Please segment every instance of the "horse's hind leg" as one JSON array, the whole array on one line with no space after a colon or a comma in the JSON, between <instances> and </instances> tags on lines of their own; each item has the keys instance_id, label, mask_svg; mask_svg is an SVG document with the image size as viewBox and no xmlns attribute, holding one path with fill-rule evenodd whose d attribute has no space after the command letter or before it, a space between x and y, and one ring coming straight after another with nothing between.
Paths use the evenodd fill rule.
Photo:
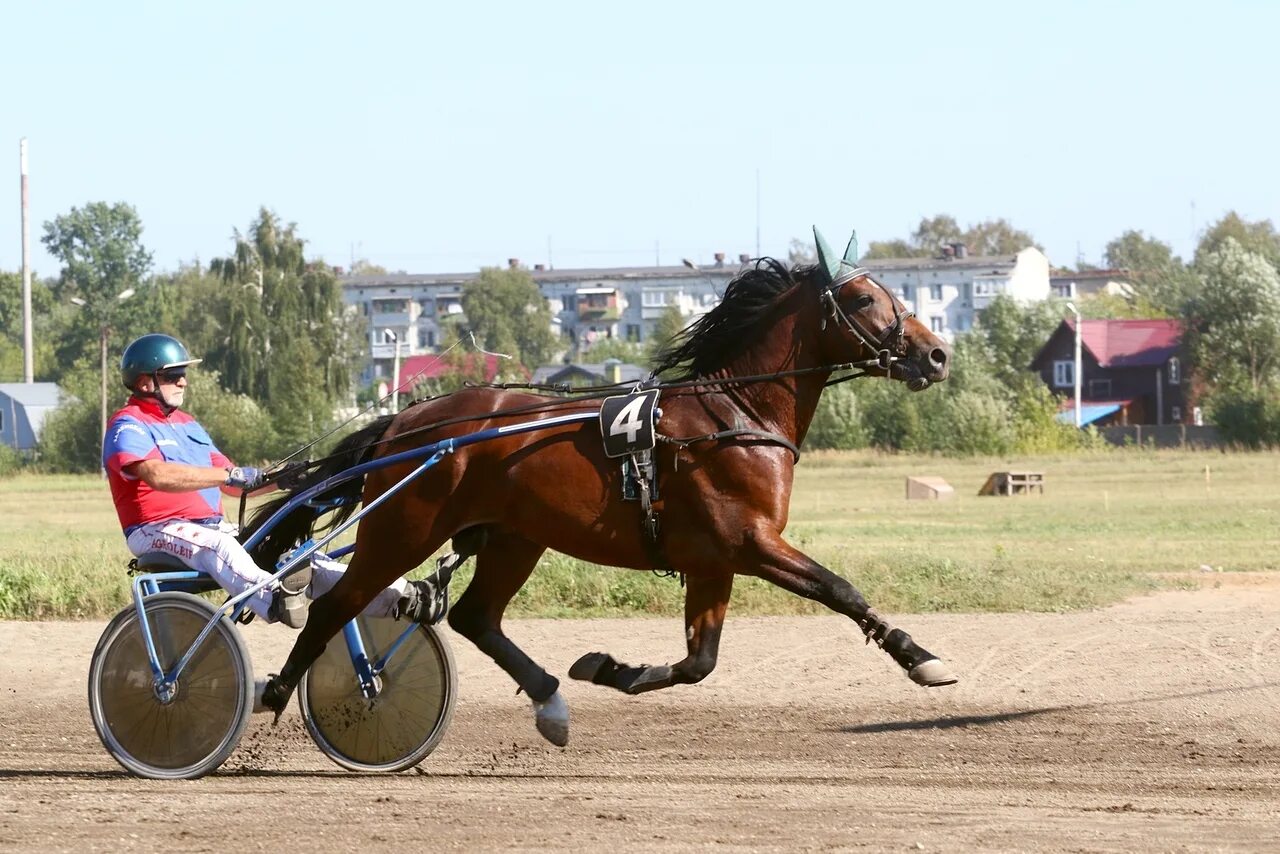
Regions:
<instances>
[{"instance_id":1,"label":"horse's hind leg","mask_svg":"<svg viewBox=\"0 0 1280 854\"><path fill-rule=\"evenodd\" d=\"M892 625L871 608L858 590L847 581L789 545L775 533L756 533L752 541L752 552L744 562L744 573L758 576L788 591L823 604L834 611L848 616L856 622L870 643L874 641L892 657L914 682L925 687L935 687L953 684L958 680L947 665L927 650L915 643L907 632Z\"/></svg>"},{"instance_id":2,"label":"horse's hind leg","mask_svg":"<svg viewBox=\"0 0 1280 854\"><path fill-rule=\"evenodd\" d=\"M451 628L466 637L508 673L534 704L536 726L542 735L559 747L567 744L569 732L568 708L558 691L559 681L530 658L501 631L501 620L507 605L529 577L545 547L508 533L489 529L487 537L477 555L474 575L466 590L449 612L448 618Z\"/></svg>"},{"instance_id":3,"label":"horse's hind leg","mask_svg":"<svg viewBox=\"0 0 1280 854\"><path fill-rule=\"evenodd\" d=\"M686 582L685 615L687 654L685 658L673 665L648 666L629 666L618 662L608 653L589 653L583 656L570 668L569 675L573 678L615 688L631 695L668 687L675 684L690 684L699 682L712 672L716 664L721 631L733 581L731 572L709 576L689 575Z\"/></svg>"}]
</instances>

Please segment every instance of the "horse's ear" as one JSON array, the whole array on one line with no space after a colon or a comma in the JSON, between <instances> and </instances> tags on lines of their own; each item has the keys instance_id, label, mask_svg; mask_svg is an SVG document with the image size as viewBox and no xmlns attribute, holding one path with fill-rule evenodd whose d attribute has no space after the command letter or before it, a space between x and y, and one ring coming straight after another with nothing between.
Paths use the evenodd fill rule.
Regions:
<instances>
[{"instance_id":1,"label":"horse's ear","mask_svg":"<svg viewBox=\"0 0 1280 854\"><path fill-rule=\"evenodd\" d=\"M858 247L856 229L851 235L845 251L843 260L851 267L857 268L858 254Z\"/></svg>"},{"instance_id":2,"label":"horse's ear","mask_svg":"<svg viewBox=\"0 0 1280 854\"><path fill-rule=\"evenodd\" d=\"M825 290L831 287L840 269L840 261L835 258L834 254L815 225L813 230L818 257L818 267L821 289Z\"/></svg>"}]
</instances>

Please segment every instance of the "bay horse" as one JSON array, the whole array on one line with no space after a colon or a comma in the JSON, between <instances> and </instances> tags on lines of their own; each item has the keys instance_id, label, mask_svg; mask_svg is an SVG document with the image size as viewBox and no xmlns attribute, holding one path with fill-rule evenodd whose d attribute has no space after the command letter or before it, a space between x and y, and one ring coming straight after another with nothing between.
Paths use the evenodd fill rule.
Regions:
<instances>
[{"instance_id":1,"label":"bay horse","mask_svg":"<svg viewBox=\"0 0 1280 854\"><path fill-rule=\"evenodd\" d=\"M502 632L503 612L548 548L596 564L646 570L665 564L685 576L686 657L668 666L627 666L605 653L588 653L575 662L568 675L631 694L698 682L712 673L735 574L756 576L850 618L922 687L952 684L957 679L944 663L874 611L855 587L783 540L796 460L825 384L835 369L855 361L916 391L947 378L950 349L855 261L856 242L836 264L819 235L820 264L789 269L775 259L761 258L730 282L721 302L665 347L656 370L683 382L662 384L655 460L660 497L651 504L662 524L651 542L635 502L622 502L622 466L604 455L600 428L592 422L561 425L461 447L360 521L350 568L332 590L317 600L280 673L265 688L263 703L280 715L301 677L330 639L389 583L423 563L451 538L458 557L475 556L474 578L448 614L449 625L494 660L532 700L538 731L558 746L568 741L569 715L557 681ZM481 387L413 404L348 436L306 481L311 483L365 461L491 427L599 408L601 402ZM254 554L267 567L298 540L310 536L321 512L302 507L279 523ZM368 505L413 469L412 462L373 470L362 479L336 488ZM258 510L250 530L287 501L287 494Z\"/></svg>"}]
</instances>

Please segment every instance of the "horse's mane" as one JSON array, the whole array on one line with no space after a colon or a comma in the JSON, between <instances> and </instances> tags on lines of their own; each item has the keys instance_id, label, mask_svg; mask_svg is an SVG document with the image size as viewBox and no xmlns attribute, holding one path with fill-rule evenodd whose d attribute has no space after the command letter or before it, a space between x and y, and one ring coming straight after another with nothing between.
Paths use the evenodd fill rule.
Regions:
<instances>
[{"instance_id":1,"label":"horse's mane","mask_svg":"<svg viewBox=\"0 0 1280 854\"><path fill-rule=\"evenodd\" d=\"M764 257L757 260L754 266L740 273L727 285L722 302L665 343L655 358L654 374L666 373L670 379L685 380L708 376L723 367L752 342L754 331L768 321L780 296L811 274L813 267L800 267L790 270L776 258Z\"/></svg>"}]
</instances>

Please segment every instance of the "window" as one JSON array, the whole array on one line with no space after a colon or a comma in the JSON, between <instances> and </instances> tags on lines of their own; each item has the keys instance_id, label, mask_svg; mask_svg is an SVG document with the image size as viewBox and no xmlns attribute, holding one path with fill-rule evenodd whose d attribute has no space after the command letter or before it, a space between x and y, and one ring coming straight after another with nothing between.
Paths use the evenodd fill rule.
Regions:
<instances>
[{"instance_id":1,"label":"window","mask_svg":"<svg viewBox=\"0 0 1280 854\"><path fill-rule=\"evenodd\" d=\"M1058 388L1074 386L1074 362L1071 360L1060 360L1053 363L1054 375L1053 385Z\"/></svg>"},{"instance_id":2,"label":"window","mask_svg":"<svg viewBox=\"0 0 1280 854\"><path fill-rule=\"evenodd\" d=\"M1070 299L1075 297L1076 282L1068 282L1066 283L1058 283L1053 286L1055 297Z\"/></svg>"},{"instance_id":3,"label":"window","mask_svg":"<svg viewBox=\"0 0 1280 854\"><path fill-rule=\"evenodd\" d=\"M1101 400L1109 398L1112 393L1111 379L1093 379L1088 382L1089 399Z\"/></svg>"},{"instance_id":4,"label":"window","mask_svg":"<svg viewBox=\"0 0 1280 854\"><path fill-rule=\"evenodd\" d=\"M645 291L642 295L642 307L662 307L668 304L668 293L664 291Z\"/></svg>"},{"instance_id":5,"label":"window","mask_svg":"<svg viewBox=\"0 0 1280 854\"><path fill-rule=\"evenodd\" d=\"M405 300L401 299L378 299L373 301L373 311L380 314L391 313L404 313L407 309L407 305Z\"/></svg>"},{"instance_id":6,"label":"window","mask_svg":"<svg viewBox=\"0 0 1280 854\"><path fill-rule=\"evenodd\" d=\"M1176 357L1171 357L1168 362L1168 385L1176 385L1180 384L1180 360Z\"/></svg>"},{"instance_id":7,"label":"window","mask_svg":"<svg viewBox=\"0 0 1280 854\"><path fill-rule=\"evenodd\" d=\"M934 301L942 301L942 284L932 284L930 287L930 299Z\"/></svg>"},{"instance_id":8,"label":"window","mask_svg":"<svg viewBox=\"0 0 1280 854\"><path fill-rule=\"evenodd\" d=\"M1171 406L1171 420L1175 423L1180 423L1182 419L1182 414L1180 406Z\"/></svg>"},{"instance_id":9,"label":"window","mask_svg":"<svg viewBox=\"0 0 1280 854\"><path fill-rule=\"evenodd\" d=\"M900 292L902 301L906 301L911 299L911 289L909 285L903 285Z\"/></svg>"},{"instance_id":10,"label":"window","mask_svg":"<svg viewBox=\"0 0 1280 854\"><path fill-rule=\"evenodd\" d=\"M941 316L930 316L930 330L935 333L941 333L944 329L944 318Z\"/></svg>"}]
</instances>

